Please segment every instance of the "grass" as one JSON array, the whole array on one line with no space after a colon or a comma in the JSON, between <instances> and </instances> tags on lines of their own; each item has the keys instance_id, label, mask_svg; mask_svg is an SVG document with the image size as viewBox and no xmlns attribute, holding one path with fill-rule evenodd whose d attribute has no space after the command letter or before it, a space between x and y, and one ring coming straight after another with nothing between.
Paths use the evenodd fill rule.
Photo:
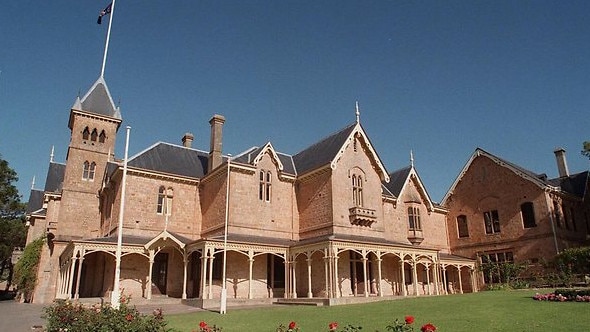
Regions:
<instances>
[{"instance_id":1,"label":"grass","mask_svg":"<svg viewBox=\"0 0 590 332\"><path fill-rule=\"evenodd\" d=\"M295 321L301 332L315 332L328 331L329 322L338 322L340 329L348 324L363 327L363 331L386 331L385 327L396 319L403 320L405 315L414 315L416 332L422 325L431 322L442 332L485 331L590 331L590 303L563 302L544 302L531 300L535 290L516 290L512 291L492 291L469 294L429 297L410 298L364 304L327 307L293 306L276 306L252 309L229 309L226 315L205 311L196 313L166 316L168 326L176 331L189 332L198 329L199 321L204 321L211 325L222 326L224 332L245 331L275 332L276 328L280 323L287 325L291 321ZM537 291L546 293L552 290Z\"/></svg>"}]
</instances>

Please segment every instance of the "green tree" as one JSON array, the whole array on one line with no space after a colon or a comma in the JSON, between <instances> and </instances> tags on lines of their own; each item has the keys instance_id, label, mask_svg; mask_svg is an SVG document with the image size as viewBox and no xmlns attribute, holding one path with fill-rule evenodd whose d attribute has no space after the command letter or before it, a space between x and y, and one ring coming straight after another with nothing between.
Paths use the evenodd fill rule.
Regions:
<instances>
[{"instance_id":1,"label":"green tree","mask_svg":"<svg viewBox=\"0 0 590 332\"><path fill-rule=\"evenodd\" d=\"M6 160L2 159L0 154L0 280L8 280L7 289L10 285L13 268L11 259L13 251L15 247L24 247L26 239L26 228L24 224L24 218L25 204L21 203L18 190L13 183L18 180L17 173L11 168Z\"/></svg>"}]
</instances>

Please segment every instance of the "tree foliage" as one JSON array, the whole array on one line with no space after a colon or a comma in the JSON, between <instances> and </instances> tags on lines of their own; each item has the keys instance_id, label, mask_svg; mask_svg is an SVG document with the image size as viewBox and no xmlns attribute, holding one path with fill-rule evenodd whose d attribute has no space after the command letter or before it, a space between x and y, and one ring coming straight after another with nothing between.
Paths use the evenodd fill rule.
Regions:
<instances>
[{"instance_id":1,"label":"tree foliage","mask_svg":"<svg viewBox=\"0 0 590 332\"><path fill-rule=\"evenodd\" d=\"M17 173L11 168L6 160L2 159L0 154L0 216L4 217L7 216L14 216L14 212L23 212L23 204L21 204L18 190L13 183L18 181Z\"/></svg>"}]
</instances>

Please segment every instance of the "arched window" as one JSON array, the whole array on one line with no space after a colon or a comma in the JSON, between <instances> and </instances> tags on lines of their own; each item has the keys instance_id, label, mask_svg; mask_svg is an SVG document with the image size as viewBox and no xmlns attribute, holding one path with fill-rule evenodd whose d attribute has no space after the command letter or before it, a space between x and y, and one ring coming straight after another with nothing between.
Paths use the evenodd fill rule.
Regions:
<instances>
[{"instance_id":1,"label":"arched window","mask_svg":"<svg viewBox=\"0 0 590 332\"><path fill-rule=\"evenodd\" d=\"M419 230L423 229L421 227L420 210L418 207L412 206L408 208L408 213L409 229L412 230Z\"/></svg>"},{"instance_id":2,"label":"arched window","mask_svg":"<svg viewBox=\"0 0 590 332\"><path fill-rule=\"evenodd\" d=\"M467 218L465 215L459 215L457 218L457 222L458 234L459 238L462 238L469 237L469 233L468 229Z\"/></svg>"},{"instance_id":3,"label":"arched window","mask_svg":"<svg viewBox=\"0 0 590 332\"><path fill-rule=\"evenodd\" d=\"M524 228L529 228L536 227L536 222L535 218L534 207L532 202L526 202L522 204L521 205L521 215L523 223Z\"/></svg>"},{"instance_id":4,"label":"arched window","mask_svg":"<svg viewBox=\"0 0 590 332\"><path fill-rule=\"evenodd\" d=\"M106 135L104 130L102 130L99 136L99 143L104 143L106 139Z\"/></svg>"},{"instance_id":5,"label":"arched window","mask_svg":"<svg viewBox=\"0 0 590 332\"><path fill-rule=\"evenodd\" d=\"M88 140L90 135L90 132L88 127L85 127L82 133L83 140Z\"/></svg>"},{"instance_id":6,"label":"arched window","mask_svg":"<svg viewBox=\"0 0 590 332\"><path fill-rule=\"evenodd\" d=\"M269 171L261 170L259 174L259 200L263 201L270 202L271 198L272 173Z\"/></svg>"},{"instance_id":7,"label":"arched window","mask_svg":"<svg viewBox=\"0 0 590 332\"><path fill-rule=\"evenodd\" d=\"M352 185L353 203L355 206L362 207L363 205L363 191L362 184L363 184L361 175L353 175L352 178Z\"/></svg>"},{"instance_id":8,"label":"arched window","mask_svg":"<svg viewBox=\"0 0 590 332\"><path fill-rule=\"evenodd\" d=\"M160 186L159 189L158 193L157 208L157 213L160 214L171 215L172 210L173 190L174 189L170 188L166 189L164 186Z\"/></svg>"},{"instance_id":9,"label":"arched window","mask_svg":"<svg viewBox=\"0 0 590 332\"><path fill-rule=\"evenodd\" d=\"M91 141L96 141L98 136L98 134L96 128L94 128L91 134Z\"/></svg>"},{"instance_id":10,"label":"arched window","mask_svg":"<svg viewBox=\"0 0 590 332\"><path fill-rule=\"evenodd\" d=\"M85 161L83 164L83 177L81 177L85 180L89 180L91 181L93 180L95 175L96 163L94 162L90 163L89 161Z\"/></svg>"}]
</instances>

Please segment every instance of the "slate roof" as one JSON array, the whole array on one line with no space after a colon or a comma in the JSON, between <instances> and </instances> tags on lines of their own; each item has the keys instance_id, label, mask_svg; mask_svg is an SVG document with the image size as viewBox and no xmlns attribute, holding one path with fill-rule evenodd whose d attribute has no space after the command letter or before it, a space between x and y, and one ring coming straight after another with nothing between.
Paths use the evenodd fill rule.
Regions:
<instances>
[{"instance_id":1,"label":"slate roof","mask_svg":"<svg viewBox=\"0 0 590 332\"><path fill-rule=\"evenodd\" d=\"M408 166L393 172L389 174L390 179L389 183L384 183L384 185L395 197L399 197L400 194L412 168L411 166Z\"/></svg>"},{"instance_id":2,"label":"slate roof","mask_svg":"<svg viewBox=\"0 0 590 332\"><path fill-rule=\"evenodd\" d=\"M30 196L27 205L25 213L30 214L43 208L44 190L32 189L30 193Z\"/></svg>"},{"instance_id":3,"label":"slate roof","mask_svg":"<svg viewBox=\"0 0 590 332\"><path fill-rule=\"evenodd\" d=\"M121 119L121 115L119 109L115 106L105 81L103 77L99 77L99 78L80 101L77 100L73 108L97 114Z\"/></svg>"},{"instance_id":4,"label":"slate roof","mask_svg":"<svg viewBox=\"0 0 590 332\"><path fill-rule=\"evenodd\" d=\"M548 180L548 182L555 186L560 186L561 190L565 192L573 195L580 198L584 198L586 193L587 183L589 180L589 171L585 171L580 173L574 174L567 177L557 178Z\"/></svg>"},{"instance_id":5,"label":"slate roof","mask_svg":"<svg viewBox=\"0 0 590 332\"><path fill-rule=\"evenodd\" d=\"M58 163L50 162L46 179L44 191L54 193L59 193L63 188L63 184L65 173L65 169L66 165Z\"/></svg>"},{"instance_id":6,"label":"slate roof","mask_svg":"<svg viewBox=\"0 0 590 332\"><path fill-rule=\"evenodd\" d=\"M122 235L122 243L125 244L140 245L144 245L149 242L153 238L147 237L128 235ZM118 240L117 236L111 236L107 237L93 238L81 240L87 242L106 243L110 243L117 244Z\"/></svg>"},{"instance_id":7,"label":"slate roof","mask_svg":"<svg viewBox=\"0 0 590 332\"><path fill-rule=\"evenodd\" d=\"M342 147L349 136L356 126L356 122L321 140L293 156L293 160L298 174L304 174L310 171L321 167L331 162Z\"/></svg>"},{"instance_id":8,"label":"slate roof","mask_svg":"<svg viewBox=\"0 0 590 332\"><path fill-rule=\"evenodd\" d=\"M196 178L201 178L207 173L208 159L208 153L193 149L167 143L159 142L133 157L128 162L128 166L164 173Z\"/></svg>"},{"instance_id":9,"label":"slate roof","mask_svg":"<svg viewBox=\"0 0 590 332\"><path fill-rule=\"evenodd\" d=\"M235 162L252 165L254 160L262 151L263 147L254 146L240 154L231 160ZM297 174L293 160L293 156L276 151L275 152L283 166L283 172L287 174L293 175Z\"/></svg>"},{"instance_id":10,"label":"slate roof","mask_svg":"<svg viewBox=\"0 0 590 332\"><path fill-rule=\"evenodd\" d=\"M258 244L268 245L283 246L291 246L297 244L297 241L290 240L286 239L281 239L274 237L266 237L254 235L234 234L228 233L228 241L233 242L249 243ZM209 239L212 240L223 240L223 235L206 238L205 240Z\"/></svg>"}]
</instances>

